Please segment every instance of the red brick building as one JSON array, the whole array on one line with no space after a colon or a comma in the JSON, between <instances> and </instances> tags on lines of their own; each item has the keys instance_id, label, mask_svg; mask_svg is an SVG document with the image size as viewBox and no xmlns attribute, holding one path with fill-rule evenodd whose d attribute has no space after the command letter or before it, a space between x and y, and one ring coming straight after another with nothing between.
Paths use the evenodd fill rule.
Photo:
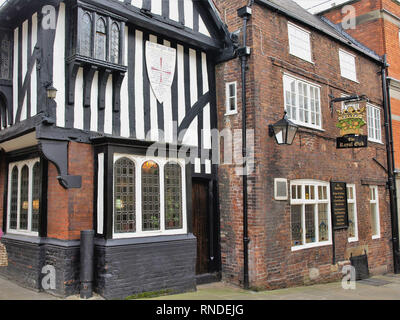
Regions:
<instances>
[{"instance_id":1,"label":"red brick building","mask_svg":"<svg viewBox=\"0 0 400 320\"><path fill-rule=\"evenodd\" d=\"M386 161L381 76L382 63L379 56L342 33L339 29L306 12L292 1L259 1L251 4L252 13L248 23L247 44L252 51L249 57L246 86L247 110L246 118L247 128L254 131L254 171L248 177L249 286L255 288L278 288L306 283L321 282L340 278L342 266L348 264L351 256L367 254L370 273L375 274L393 271L391 243L391 225L386 173L373 159L385 165ZM244 262L242 177L235 175L235 166L222 163L219 167L219 185L221 224L222 275L225 280L243 285ZM339 135L337 111L342 109L342 104L336 102L330 110L330 95L335 97L365 93L370 100L366 106L378 124L368 142L368 148L356 149L336 149L336 139ZM242 129L242 100L240 60L236 59L219 65L217 69L218 128ZM331 200L323 194L331 181L347 182L351 228L335 231L332 239L332 226L329 221ZM290 119L300 126L292 146L280 146L269 135L268 127L283 117L284 110L288 110ZM243 27L243 20L238 18L236 10L248 2L238 0L234 6L228 1L217 1L220 12L231 32ZM237 83L237 110L226 102L226 84ZM284 183L284 197L276 197L277 185L280 181ZM375 199L379 199L379 219L375 215ZM321 232L324 222L329 224L328 233ZM311 190L319 190L318 198Z\"/></svg>"},{"instance_id":2,"label":"red brick building","mask_svg":"<svg viewBox=\"0 0 400 320\"><path fill-rule=\"evenodd\" d=\"M340 24L343 18L351 13L354 24L347 32L360 42L373 50L380 55L386 54L389 66L387 79L389 90L391 109L391 113L393 136L394 162L395 167L397 194L397 207L400 208L399 196L400 184L399 171L400 173L400 69L400 5L397 1L381 0L369 1L349 1L319 13L319 15L323 16L330 20L336 24ZM352 6L347 8L343 7L348 5Z\"/></svg>"}]
</instances>

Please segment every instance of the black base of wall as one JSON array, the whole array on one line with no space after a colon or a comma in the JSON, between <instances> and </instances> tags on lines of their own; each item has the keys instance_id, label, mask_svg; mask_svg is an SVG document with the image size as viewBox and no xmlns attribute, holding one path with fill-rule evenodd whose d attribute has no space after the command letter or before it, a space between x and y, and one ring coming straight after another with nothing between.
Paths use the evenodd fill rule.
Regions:
<instances>
[{"instance_id":1,"label":"black base of wall","mask_svg":"<svg viewBox=\"0 0 400 320\"><path fill-rule=\"evenodd\" d=\"M79 241L63 241L51 239L47 239L33 238L21 236L8 235L1 239L6 248L8 256L8 267L0 267L0 275L24 287L38 291L44 291L57 296L64 297L79 293ZM42 285L43 277L49 274L49 270L44 266L50 266L54 267L55 275L55 289L50 288L45 290ZM51 282L45 281L49 284Z\"/></svg>"},{"instance_id":2,"label":"black base of wall","mask_svg":"<svg viewBox=\"0 0 400 320\"><path fill-rule=\"evenodd\" d=\"M192 235L183 235L185 236L166 237L150 239L124 240L114 240L95 246L96 272L95 276L96 280L95 287L99 294L108 299L123 299L136 294L151 292L157 292L171 294L196 290L195 268L196 260L196 238Z\"/></svg>"},{"instance_id":3,"label":"black base of wall","mask_svg":"<svg viewBox=\"0 0 400 320\"><path fill-rule=\"evenodd\" d=\"M94 287L96 292L108 299L122 299L132 295L148 292L157 292L171 294L196 290L195 266L196 262L196 239L192 234L180 236L169 236L140 239L114 240L97 240L95 247L95 278ZM24 287L38 291L45 291L56 296L64 297L79 294L80 276L80 252L79 241L63 241L51 239L44 239L10 235L5 235L2 240L7 250L8 258L8 267L0 267L0 275ZM47 275L46 265L54 267L55 273L55 289L44 290L42 285L43 277Z\"/></svg>"}]
</instances>

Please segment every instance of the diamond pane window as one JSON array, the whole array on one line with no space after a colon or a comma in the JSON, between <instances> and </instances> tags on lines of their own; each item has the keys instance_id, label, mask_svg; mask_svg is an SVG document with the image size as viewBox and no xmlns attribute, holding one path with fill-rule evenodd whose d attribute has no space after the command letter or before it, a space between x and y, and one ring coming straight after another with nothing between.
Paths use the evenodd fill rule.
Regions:
<instances>
[{"instance_id":1,"label":"diamond pane window","mask_svg":"<svg viewBox=\"0 0 400 320\"><path fill-rule=\"evenodd\" d=\"M181 168L179 164L173 163L167 163L164 168L164 174L165 204L165 213L166 217L165 222L165 229L181 229L183 225L182 216L182 177Z\"/></svg>"},{"instance_id":2,"label":"diamond pane window","mask_svg":"<svg viewBox=\"0 0 400 320\"><path fill-rule=\"evenodd\" d=\"M148 161L143 164L142 169L142 230L147 231L160 230L160 182L159 165L152 161Z\"/></svg>"},{"instance_id":3,"label":"diamond pane window","mask_svg":"<svg viewBox=\"0 0 400 320\"><path fill-rule=\"evenodd\" d=\"M10 225L9 223L10 229L16 230L17 228L17 224L18 204L18 168L15 166L12 171L11 178L11 190L10 211Z\"/></svg>"},{"instance_id":4,"label":"diamond pane window","mask_svg":"<svg viewBox=\"0 0 400 320\"><path fill-rule=\"evenodd\" d=\"M111 62L118 64L119 62L119 58L120 38L120 31L118 25L115 23L112 24L111 37Z\"/></svg>"},{"instance_id":5,"label":"diamond pane window","mask_svg":"<svg viewBox=\"0 0 400 320\"><path fill-rule=\"evenodd\" d=\"M22 169L21 174L21 184L20 191L21 189L20 198L20 214L19 229L23 230L27 230L28 228L28 212L29 206L28 202L29 182L29 170L28 166L25 165Z\"/></svg>"},{"instance_id":6,"label":"diamond pane window","mask_svg":"<svg viewBox=\"0 0 400 320\"><path fill-rule=\"evenodd\" d=\"M106 44L107 40L106 29L106 24L103 18L99 18L96 23L96 27L95 46L95 58L101 60L106 60Z\"/></svg>"},{"instance_id":7,"label":"diamond pane window","mask_svg":"<svg viewBox=\"0 0 400 320\"><path fill-rule=\"evenodd\" d=\"M292 241L292 246L298 246L303 244L302 239L302 206L300 205L295 205L291 206L291 221Z\"/></svg>"},{"instance_id":8,"label":"diamond pane window","mask_svg":"<svg viewBox=\"0 0 400 320\"><path fill-rule=\"evenodd\" d=\"M6 80L10 79L10 70L11 50L11 43L8 37L8 33L4 33L3 39L1 40L0 47L0 79L6 79Z\"/></svg>"},{"instance_id":9,"label":"diamond pane window","mask_svg":"<svg viewBox=\"0 0 400 320\"><path fill-rule=\"evenodd\" d=\"M90 15L86 12L83 16L82 21L82 25L80 37L80 54L84 55L85 56L91 56L92 35L92 21Z\"/></svg>"},{"instance_id":10,"label":"diamond pane window","mask_svg":"<svg viewBox=\"0 0 400 320\"><path fill-rule=\"evenodd\" d=\"M305 205L305 216L306 236L306 243L316 242L315 229L315 206L313 205Z\"/></svg>"},{"instance_id":11,"label":"diamond pane window","mask_svg":"<svg viewBox=\"0 0 400 320\"><path fill-rule=\"evenodd\" d=\"M136 232L136 206L135 189L136 185L135 174L135 163L127 158L121 158L114 164L114 233L127 233Z\"/></svg>"},{"instance_id":12,"label":"diamond pane window","mask_svg":"<svg viewBox=\"0 0 400 320\"><path fill-rule=\"evenodd\" d=\"M33 177L32 192L32 231L38 232L39 224L40 202L41 188L41 184L40 163L38 162L34 165L32 173Z\"/></svg>"},{"instance_id":13,"label":"diamond pane window","mask_svg":"<svg viewBox=\"0 0 400 320\"><path fill-rule=\"evenodd\" d=\"M318 207L318 215L319 221L318 219L319 233L319 240L322 241L327 241L328 239L328 205L326 204L319 204Z\"/></svg>"}]
</instances>

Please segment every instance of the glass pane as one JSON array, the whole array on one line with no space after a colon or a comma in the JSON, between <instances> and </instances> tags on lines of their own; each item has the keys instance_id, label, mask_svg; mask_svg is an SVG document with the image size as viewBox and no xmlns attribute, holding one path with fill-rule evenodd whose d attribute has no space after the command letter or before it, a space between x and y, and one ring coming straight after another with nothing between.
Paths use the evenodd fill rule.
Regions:
<instances>
[{"instance_id":1,"label":"glass pane","mask_svg":"<svg viewBox=\"0 0 400 320\"><path fill-rule=\"evenodd\" d=\"M371 217L372 235L374 236L379 234L378 225L378 221L377 216L378 218L377 211L377 204L375 203L371 203L370 206L371 213Z\"/></svg>"},{"instance_id":2,"label":"glass pane","mask_svg":"<svg viewBox=\"0 0 400 320\"><path fill-rule=\"evenodd\" d=\"M291 199L296 199L297 197L296 191L297 189L295 185L292 185L291 190Z\"/></svg>"},{"instance_id":3,"label":"glass pane","mask_svg":"<svg viewBox=\"0 0 400 320\"><path fill-rule=\"evenodd\" d=\"M292 205L291 208L291 222L292 242L292 246L296 246L301 245L303 244L302 235L302 221L301 223L302 217L301 219L302 213L302 206L300 205Z\"/></svg>"},{"instance_id":4,"label":"glass pane","mask_svg":"<svg viewBox=\"0 0 400 320\"><path fill-rule=\"evenodd\" d=\"M100 60L105 60L106 58L106 29L104 20L101 18L97 20L96 27L95 49L95 58L99 59Z\"/></svg>"},{"instance_id":5,"label":"glass pane","mask_svg":"<svg viewBox=\"0 0 400 320\"><path fill-rule=\"evenodd\" d=\"M311 243L316 242L315 231L315 205L305 205L305 218L306 238L306 243Z\"/></svg>"},{"instance_id":6,"label":"glass pane","mask_svg":"<svg viewBox=\"0 0 400 320\"><path fill-rule=\"evenodd\" d=\"M318 216L319 222L318 220L319 232L319 241L327 241L329 240L328 225L328 204L319 204L318 207Z\"/></svg>"},{"instance_id":7,"label":"glass pane","mask_svg":"<svg viewBox=\"0 0 400 320\"><path fill-rule=\"evenodd\" d=\"M349 233L348 236L352 238L353 238L356 236L355 232L356 228L355 221L355 207L354 203L349 203L348 205L349 223L349 230L348 228Z\"/></svg>"},{"instance_id":8,"label":"glass pane","mask_svg":"<svg viewBox=\"0 0 400 320\"><path fill-rule=\"evenodd\" d=\"M33 170L33 175L32 196L32 231L37 232L38 232L39 226L40 206L41 184L40 164L39 162L34 165Z\"/></svg>"},{"instance_id":9,"label":"glass pane","mask_svg":"<svg viewBox=\"0 0 400 320\"><path fill-rule=\"evenodd\" d=\"M0 79L9 79L10 77L10 70L11 50L11 43L9 39L7 34L4 34L4 37L0 45Z\"/></svg>"},{"instance_id":10,"label":"glass pane","mask_svg":"<svg viewBox=\"0 0 400 320\"><path fill-rule=\"evenodd\" d=\"M120 33L118 25L115 23L114 22L112 26L112 30L111 37L112 35L111 42L111 62L118 64L119 62L119 57L120 37Z\"/></svg>"},{"instance_id":11,"label":"glass pane","mask_svg":"<svg viewBox=\"0 0 400 320\"><path fill-rule=\"evenodd\" d=\"M82 55L89 56L91 55L92 33L92 22L89 14L85 13L82 20L82 25L80 39L80 52Z\"/></svg>"},{"instance_id":12,"label":"glass pane","mask_svg":"<svg viewBox=\"0 0 400 320\"><path fill-rule=\"evenodd\" d=\"M22 168L21 173L21 184L20 205L20 219L19 228L22 230L27 230L28 228L28 199L29 177L29 169L26 165Z\"/></svg>"},{"instance_id":13,"label":"glass pane","mask_svg":"<svg viewBox=\"0 0 400 320\"><path fill-rule=\"evenodd\" d=\"M165 229L181 229L183 225L182 216L182 179L181 168L178 164L170 163L165 166L164 176L165 186Z\"/></svg>"},{"instance_id":14,"label":"glass pane","mask_svg":"<svg viewBox=\"0 0 400 320\"><path fill-rule=\"evenodd\" d=\"M16 230L17 228L17 221L18 201L18 168L14 167L12 171L11 178L11 190L10 211L10 229Z\"/></svg>"},{"instance_id":15,"label":"glass pane","mask_svg":"<svg viewBox=\"0 0 400 320\"><path fill-rule=\"evenodd\" d=\"M160 186L159 167L154 161L148 161L142 165L142 225L143 231L160 230Z\"/></svg>"},{"instance_id":16,"label":"glass pane","mask_svg":"<svg viewBox=\"0 0 400 320\"><path fill-rule=\"evenodd\" d=\"M126 158L117 160L114 166L114 233L125 233L136 232L136 209L135 186L135 166L134 162Z\"/></svg>"},{"instance_id":17,"label":"glass pane","mask_svg":"<svg viewBox=\"0 0 400 320\"><path fill-rule=\"evenodd\" d=\"M353 187L347 187L347 196L348 200L353 200L354 198Z\"/></svg>"}]
</instances>

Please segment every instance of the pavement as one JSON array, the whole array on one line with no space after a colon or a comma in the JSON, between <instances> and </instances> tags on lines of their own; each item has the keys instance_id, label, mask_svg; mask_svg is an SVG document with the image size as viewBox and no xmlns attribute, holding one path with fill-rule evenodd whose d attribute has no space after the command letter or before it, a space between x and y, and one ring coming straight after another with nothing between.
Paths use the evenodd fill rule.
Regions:
<instances>
[{"instance_id":1,"label":"pavement","mask_svg":"<svg viewBox=\"0 0 400 320\"><path fill-rule=\"evenodd\" d=\"M157 297L148 300L400 300L400 275L388 274L387 275L377 276L357 282L355 289L343 289L340 282L275 290L258 292L244 290L240 288L221 282L214 283L198 286L197 291L183 294ZM61 300L63 299L41 292L40 293L27 289L23 288L14 283L0 277L0 300ZM69 297L64 300L80 300L79 295ZM101 297L96 295L90 300L101 300Z\"/></svg>"}]
</instances>

